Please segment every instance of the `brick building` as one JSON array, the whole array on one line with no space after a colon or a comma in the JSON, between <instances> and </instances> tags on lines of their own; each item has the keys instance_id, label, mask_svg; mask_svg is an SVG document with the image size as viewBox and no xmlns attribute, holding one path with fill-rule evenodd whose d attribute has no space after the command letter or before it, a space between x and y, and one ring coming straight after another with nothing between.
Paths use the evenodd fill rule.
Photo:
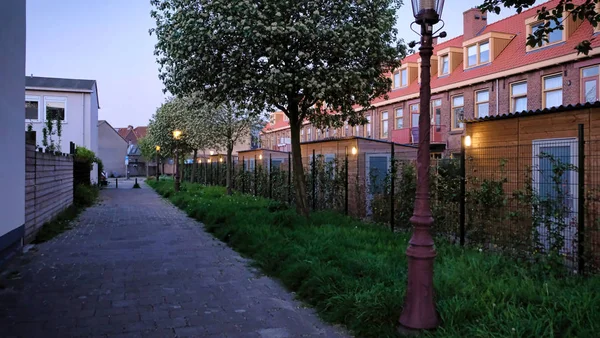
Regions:
<instances>
[{"instance_id":1,"label":"brick building","mask_svg":"<svg viewBox=\"0 0 600 338\"><path fill-rule=\"evenodd\" d=\"M458 152L460 147L460 137L465 134L465 120L516 112L542 109L565 105L598 101L598 95L600 40L592 40L593 49L588 56L578 55L574 48L580 41L591 38L599 31L587 22L580 20L573 21L571 17L564 19L565 29L551 33L549 41L542 46L533 48L526 46L527 36L544 22L537 20L537 11L540 6L553 7L560 1L552 0L518 14L488 25L486 14L476 9L470 9L463 13L463 35L435 45L432 66L431 134L432 152L438 156L448 156ZM405 57L400 68L389 74L392 81L392 88L387 99L379 98L372 102L374 109L367 111L366 116L370 123L363 126L345 126L339 129L319 130L306 123L301 132L301 142L346 136L359 136L407 144L418 144L419 88L420 58L418 53ZM283 112L276 112L261 135L262 147L285 151L289 146L290 130ZM584 0L574 0L575 5Z\"/></svg>"}]
</instances>

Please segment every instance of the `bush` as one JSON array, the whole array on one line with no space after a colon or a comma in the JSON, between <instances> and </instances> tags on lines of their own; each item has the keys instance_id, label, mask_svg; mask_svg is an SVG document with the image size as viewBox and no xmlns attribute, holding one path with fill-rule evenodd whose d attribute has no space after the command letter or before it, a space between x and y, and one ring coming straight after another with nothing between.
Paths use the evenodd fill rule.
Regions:
<instances>
[{"instance_id":1,"label":"bush","mask_svg":"<svg viewBox=\"0 0 600 338\"><path fill-rule=\"evenodd\" d=\"M345 325L358 337L398 337L396 327L405 297L407 260L405 254L409 234L393 233L381 227L367 224L332 211L314 212L309 220L294 214L292 210L283 210L267 199L237 194L225 196L225 188L183 184L181 193L173 193L173 182L153 182L147 183L191 216L205 223L206 230L243 254L251 257L264 272L278 278L301 299L314 307L325 320ZM442 337L582 337L595 336L600 329L600 292L600 277L584 278L573 276L561 279L548 276L526 264L495 254L460 248L438 239L434 280L438 309L443 324L435 331L424 332L423 336Z\"/></svg>"},{"instance_id":2,"label":"bush","mask_svg":"<svg viewBox=\"0 0 600 338\"><path fill-rule=\"evenodd\" d=\"M97 187L79 184L74 187L74 204L78 207L88 207L94 204L98 197L99 191Z\"/></svg>"}]
</instances>

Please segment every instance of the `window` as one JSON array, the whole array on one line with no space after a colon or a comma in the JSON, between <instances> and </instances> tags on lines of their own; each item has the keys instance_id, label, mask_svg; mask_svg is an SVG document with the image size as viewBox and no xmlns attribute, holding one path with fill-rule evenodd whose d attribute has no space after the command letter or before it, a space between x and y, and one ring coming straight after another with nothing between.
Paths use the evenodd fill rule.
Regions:
<instances>
[{"instance_id":1,"label":"window","mask_svg":"<svg viewBox=\"0 0 600 338\"><path fill-rule=\"evenodd\" d=\"M354 136L359 136L359 133L360 127L361 126L357 125L355 127L355 132Z\"/></svg>"},{"instance_id":2,"label":"window","mask_svg":"<svg viewBox=\"0 0 600 338\"><path fill-rule=\"evenodd\" d=\"M459 130L464 128L464 98L461 94L460 96L456 96L452 97L452 107L451 111L452 117L452 127L451 129L455 130Z\"/></svg>"},{"instance_id":3,"label":"window","mask_svg":"<svg viewBox=\"0 0 600 338\"><path fill-rule=\"evenodd\" d=\"M557 74L543 77L543 108L547 108L556 107L562 105L562 89L563 85L562 80L562 74Z\"/></svg>"},{"instance_id":4,"label":"window","mask_svg":"<svg viewBox=\"0 0 600 338\"><path fill-rule=\"evenodd\" d=\"M309 127L307 130L307 135L308 141L312 141L312 129Z\"/></svg>"},{"instance_id":5,"label":"window","mask_svg":"<svg viewBox=\"0 0 600 338\"><path fill-rule=\"evenodd\" d=\"M434 127L435 125L435 131L440 133L441 129L441 110L442 100L440 99L436 99L432 101L431 108L432 112L431 117L431 123Z\"/></svg>"},{"instance_id":6,"label":"window","mask_svg":"<svg viewBox=\"0 0 600 338\"><path fill-rule=\"evenodd\" d=\"M288 116L284 114L283 115L283 121L288 122L289 120Z\"/></svg>"},{"instance_id":7,"label":"window","mask_svg":"<svg viewBox=\"0 0 600 338\"><path fill-rule=\"evenodd\" d=\"M410 105L411 121L411 127L414 128L418 128L419 124L419 104L412 104L414 105Z\"/></svg>"},{"instance_id":8,"label":"window","mask_svg":"<svg viewBox=\"0 0 600 338\"><path fill-rule=\"evenodd\" d=\"M381 134L381 138L387 138L389 133L389 129L388 112L386 111L384 112L382 112L381 117L382 123Z\"/></svg>"},{"instance_id":9,"label":"window","mask_svg":"<svg viewBox=\"0 0 600 338\"><path fill-rule=\"evenodd\" d=\"M54 97L45 97L46 119L58 119L66 123L66 98Z\"/></svg>"},{"instance_id":10,"label":"window","mask_svg":"<svg viewBox=\"0 0 600 338\"><path fill-rule=\"evenodd\" d=\"M348 122L345 122L345 134L344 134L346 137L349 136L349 126Z\"/></svg>"},{"instance_id":11,"label":"window","mask_svg":"<svg viewBox=\"0 0 600 338\"><path fill-rule=\"evenodd\" d=\"M471 67L490 62L490 53L489 40L467 47L467 67Z\"/></svg>"},{"instance_id":12,"label":"window","mask_svg":"<svg viewBox=\"0 0 600 338\"><path fill-rule=\"evenodd\" d=\"M403 69L400 71L401 77L401 86L404 87L408 85L408 69Z\"/></svg>"},{"instance_id":13,"label":"window","mask_svg":"<svg viewBox=\"0 0 600 338\"><path fill-rule=\"evenodd\" d=\"M365 137L370 138L371 136L371 116L367 116L367 121L368 121L364 128Z\"/></svg>"},{"instance_id":14,"label":"window","mask_svg":"<svg viewBox=\"0 0 600 338\"><path fill-rule=\"evenodd\" d=\"M39 97L31 96L26 96L25 101L25 119L29 120L38 121L40 120L40 115L39 111L40 107L40 99Z\"/></svg>"},{"instance_id":15,"label":"window","mask_svg":"<svg viewBox=\"0 0 600 338\"><path fill-rule=\"evenodd\" d=\"M511 112L521 112L527 110L527 82L520 82L511 84Z\"/></svg>"},{"instance_id":16,"label":"window","mask_svg":"<svg viewBox=\"0 0 600 338\"><path fill-rule=\"evenodd\" d=\"M467 63L468 68L477 64L477 45L475 45L467 48L467 56L468 54Z\"/></svg>"},{"instance_id":17,"label":"window","mask_svg":"<svg viewBox=\"0 0 600 338\"><path fill-rule=\"evenodd\" d=\"M559 42L563 40L563 30L555 30L545 37L549 40L547 41L543 41L541 46L537 46L535 47L540 47L552 44ZM546 23L544 21L540 21L533 24L531 29L533 35L538 30L542 28ZM549 20L549 28L554 28L557 26L555 21L551 20L550 22Z\"/></svg>"},{"instance_id":18,"label":"window","mask_svg":"<svg viewBox=\"0 0 600 338\"><path fill-rule=\"evenodd\" d=\"M449 72L449 55L445 55L441 56L441 75L447 75Z\"/></svg>"},{"instance_id":19,"label":"window","mask_svg":"<svg viewBox=\"0 0 600 338\"><path fill-rule=\"evenodd\" d=\"M582 80L582 84L581 86L582 90L582 102L594 102L598 101L599 95L598 86L599 70L599 66L598 65L582 69L582 74L581 76Z\"/></svg>"},{"instance_id":20,"label":"window","mask_svg":"<svg viewBox=\"0 0 600 338\"><path fill-rule=\"evenodd\" d=\"M325 134L325 138L329 138L330 134L330 132L329 128L326 128Z\"/></svg>"},{"instance_id":21,"label":"window","mask_svg":"<svg viewBox=\"0 0 600 338\"><path fill-rule=\"evenodd\" d=\"M403 129L403 108L397 108L395 114L395 118L396 122L395 127L396 125L396 129Z\"/></svg>"},{"instance_id":22,"label":"window","mask_svg":"<svg viewBox=\"0 0 600 338\"><path fill-rule=\"evenodd\" d=\"M400 86L400 75L399 73L395 73L394 76L394 88L399 88Z\"/></svg>"},{"instance_id":23,"label":"window","mask_svg":"<svg viewBox=\"0 0 600 338\"><path fill-rule=\"evenodd\" d=\"M475 92L475 101L476 117L479 118L485 117L489 116L489 90L482 90Z\"/></svg>"}]
</instances>

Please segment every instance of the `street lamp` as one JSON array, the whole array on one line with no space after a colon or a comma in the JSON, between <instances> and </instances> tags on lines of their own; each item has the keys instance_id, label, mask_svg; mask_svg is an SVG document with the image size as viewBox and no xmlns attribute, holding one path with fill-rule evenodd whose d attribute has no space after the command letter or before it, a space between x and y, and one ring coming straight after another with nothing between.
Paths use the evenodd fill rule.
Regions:
<instances>
[{"instance_id":1,"label":"street lamp","mask_svg":"<svg viewBox=\"0 0 600 338\"><path fill-rule=\"evenodd\" d=\"M180 187L179 166L178 142L180 139L182 135L182 131L176 129L176 130L173 131L173 137L175 140L175 183L174 181L175 187L175 191L178 192L180 191Z\"/></svg>"},{"instance_id":2,"label":"street lamp","mask_svg":"<svg viewBox=\"0 0 600 338\"><path fill-rule=\"evenodd\" d=\"M410 220L413 227L413 233L406 252L408 260L408 282L405 303L399 321L402 327L413 330L432 329L438 326L439 318L435 306L433 282L433 265L436 254L430 230L433 224L433 219L430 205L429 188L430 148L430 110L431 88L430 79L431 75L431 59L433 52L433 45L432 41L434 37L433 26L440 21L443 8L444 0L412 0L413 11L415 18L415 23L421 26L420 40L421 72L419 134L419 141L417 157L417 189L413 215ZM447 35L443 31L439 36L443 38ZM411 43L413 48L415 43Z\"/></svg>"},{"instance_id":3,"label":"street lamp","mask_svg":"<svg viewBox=\"0 0 600 338\"><path fill-rule=\"evenodd\" d=\"M160 146L158 145L155 146L156 152L156 160L157 166L156 173L156 177L157 183L159 180L159 175L160 177L159 168L159 158Z\"/></svg>"}]
</instances>

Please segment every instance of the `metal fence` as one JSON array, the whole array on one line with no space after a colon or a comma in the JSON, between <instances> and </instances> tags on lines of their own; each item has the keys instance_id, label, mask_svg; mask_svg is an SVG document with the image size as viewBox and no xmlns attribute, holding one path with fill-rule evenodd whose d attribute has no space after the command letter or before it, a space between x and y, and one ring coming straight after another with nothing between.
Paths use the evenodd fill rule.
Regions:
<instances>
[{"instance_id":1,"label":"metal fence","mask_svg":"<svg viewBox=\"0 0 600 338\"><path fill-rule=\"evenodd\" d=\"M433 229L435 234L457 244L514 254L528 259L551 258L577 272L600 271L600 141L584 141L582 136L578 139L568 139L534 142L532 144L465 148L460 158L432 160L430 174L431 206L435 222ZM416 186L416 163L397 156L390 150L351 155L346 152L335 156L312 154L303 158L306 191L311 209L316 210L333 210L387 224L393 231L410 230ZM240 192L273 199L294 205L295 195L290 154L285 157L238 159L232 167L232 188ZM185 165L183 179L209 185L225 185L227 166L222 162Z\"/></svg>"}]
</instances>

